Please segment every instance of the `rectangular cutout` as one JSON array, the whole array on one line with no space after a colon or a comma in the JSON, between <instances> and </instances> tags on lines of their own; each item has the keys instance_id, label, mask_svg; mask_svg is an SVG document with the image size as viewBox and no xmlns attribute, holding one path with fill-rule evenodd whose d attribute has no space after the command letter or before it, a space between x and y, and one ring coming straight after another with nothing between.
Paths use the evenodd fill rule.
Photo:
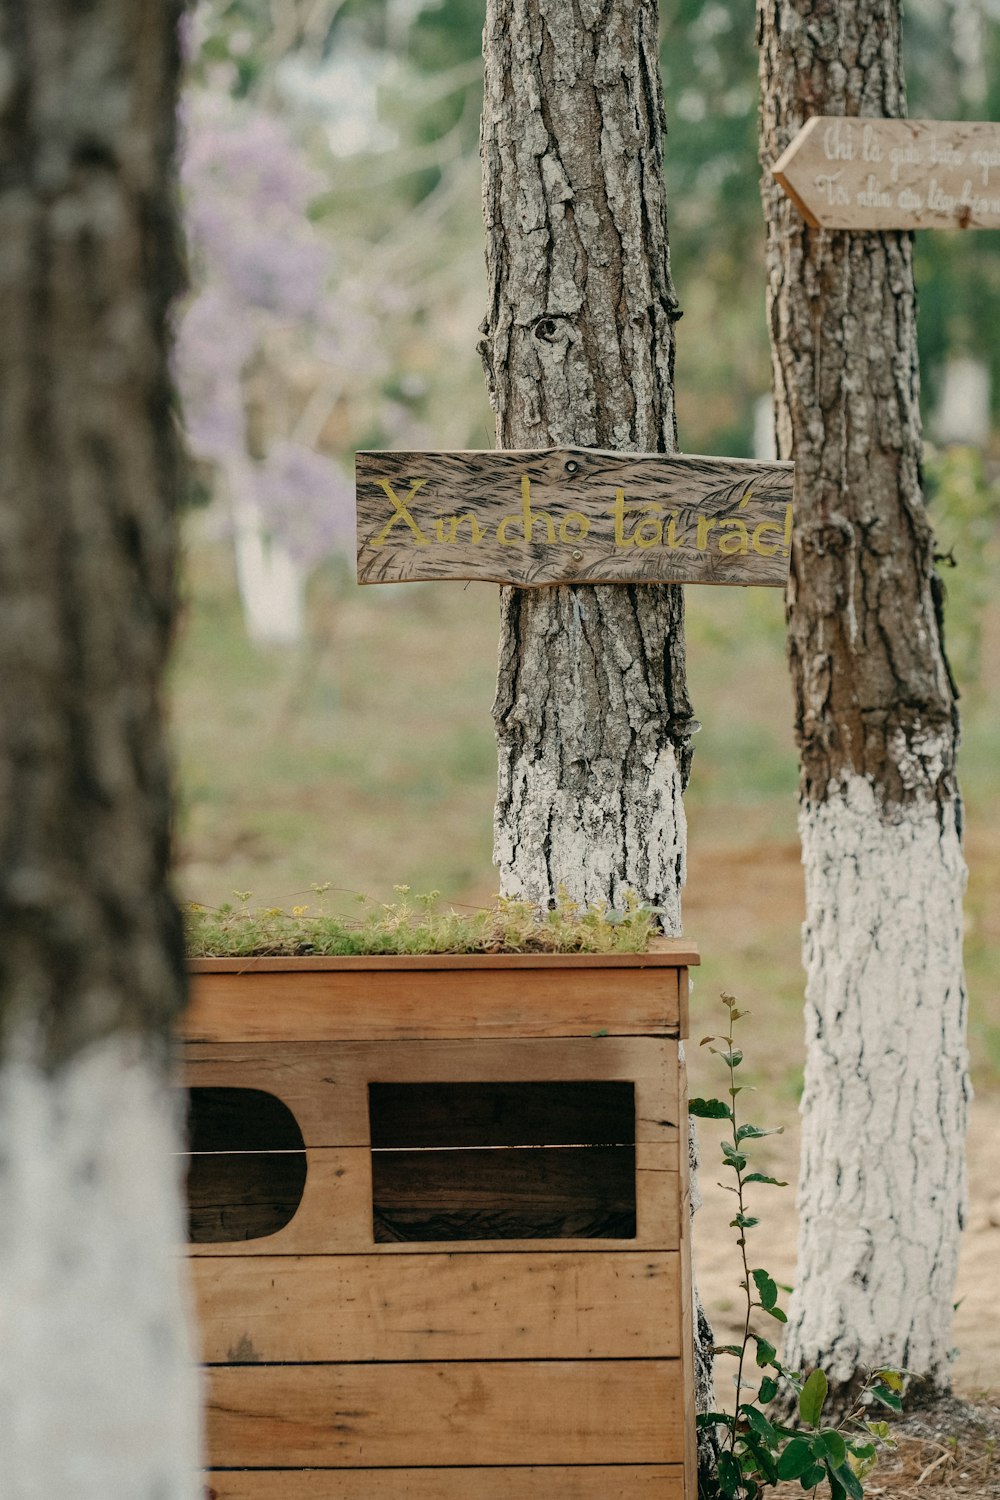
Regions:
<instances>
[{"instance_id":1,"label":"rectangular cutout","mask_svg":"<svg viewBox=\"0 0 1000 1500\"><path fill-rule=\"evenodd\" d=\"M612 1080L580 1082L471 1082L368 1085L372 1155L373 1232L376 1243L557 1239L634 1239L636 1233L635 1091L633 1083Z\"/></svg>"}]
</instances>

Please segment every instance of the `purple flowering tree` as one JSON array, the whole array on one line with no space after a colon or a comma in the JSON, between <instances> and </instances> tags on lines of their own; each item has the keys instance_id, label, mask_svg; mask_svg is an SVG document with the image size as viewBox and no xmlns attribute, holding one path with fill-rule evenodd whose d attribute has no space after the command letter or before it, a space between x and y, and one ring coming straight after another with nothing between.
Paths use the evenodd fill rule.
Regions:
<instances>
[{"instance_id":1,"label":"purple flowering tree","mask_svg":"<svg viewBox=\"0 0 1000 1500\"><path fill-rule=\"evenodd\" d=\"M224 75L189 89L182 116L184 148L182 184L194 293L178 329L177 371L192 454L211 467L214 488L229 510L242 604L249 636L259 643L292 644L302 636L304 588L310 570L327 555L348 548L353 526L352 487L342 466L323 450L324 431L352 379L377 373L378 358L370 324L351 299L334 295L334 252L309 221L309 205L324 185L285 120L256 102L232 99Z\"/></svg>"}]
</instances>

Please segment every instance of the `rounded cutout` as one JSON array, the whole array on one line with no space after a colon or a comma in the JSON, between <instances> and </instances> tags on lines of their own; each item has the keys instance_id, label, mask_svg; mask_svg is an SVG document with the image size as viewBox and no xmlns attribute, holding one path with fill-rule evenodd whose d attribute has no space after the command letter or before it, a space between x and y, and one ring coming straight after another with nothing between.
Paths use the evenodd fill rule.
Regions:
<instances>
[{"instance_id":1,"label":"rounded cutout","mask_svg":"<svg viewBox=\"0 0 1000 1500\"><path fill-rule=\"evenodd\" d=\"M276 1233L290 1222L301 1203L307 1175L307 1160L302 1132L289 1107L275 1096L259 1089L223 1087L196 1087L189 1090L188 1113L189 1146L187 1184L188 1214L188 1239L190 1243L226 1243L265 1237Z\"/></svg>"}]
</instances>

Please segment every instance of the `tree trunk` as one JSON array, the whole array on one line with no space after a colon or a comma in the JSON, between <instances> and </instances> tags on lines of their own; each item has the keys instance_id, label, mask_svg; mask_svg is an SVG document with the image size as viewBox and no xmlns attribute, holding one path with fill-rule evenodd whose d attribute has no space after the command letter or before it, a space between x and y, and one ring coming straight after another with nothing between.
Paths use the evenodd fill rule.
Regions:
<instances>
[{"instance_id":1,"label":"tree trunk","mask_svg":"<svg viewBox=\"0 0 1000 1500\"><path fill-rule=\"evenodd\" d=\"M197 1398L180 1277L179 1131L168 1080L168 1025L183 1000L183 952L179 917L167 885L170 810L159 689L173 613L175 540L172 515L180 483L167 362L167 314L179 267L172 199L173 120L178 72L177 4L118 0L0 0L0 703L0 1274L0 1488L18 1500L193 1499L198 1493Z\"/></svg>"},{"instance_id":2,"label":"tree trunk","mask_svg":"<svg viewBox=\"0 0 1000 1500\"><path fill-rule=\"evenodd\" d=\"M943 649L940 588L922 493L915 308L910 235L811 231L767 171L809 115L901 116L905 111L898 0L759 0L764 198L768 227L769 312L780 454L796 460L796 514L788 601L789 649L801 762L800 821L806 879L807 1060L803 1113L799 1264L784 1357L792 1366L824 1366L843 1397L868 1366L902 1365L930 1392L946 1389L953 1286L964 1207L963 1141L968 1093L961 907L965 876L955 762L958 728L954 687Z\"/></svg>"},{"instance_id":3,"label":"tree trunk","mask_svg":"<svg viewBox=\"0 0 1000 1500\"><path fill-rule=\"evenodd\" d=\"M611 7L596 0L489 0L485 34L486 81L482 141L490 301L481 348L502 449L572 445L629 451L675 451L673 324L679 315L670 275L662 155L663 117L656 0L629 0ZM498 688L494 710L500 760L494 848L503 893L547 907L562 889L576 901L621 903L629 891L659 908L665 932L680 933L686 832L682 795L689 768L692 719L685 678L682 590L673 586L645 585L502 590ZM711 1404L710 1331L702 1320L702 1405Z\"/></svg>"}]
</instances>

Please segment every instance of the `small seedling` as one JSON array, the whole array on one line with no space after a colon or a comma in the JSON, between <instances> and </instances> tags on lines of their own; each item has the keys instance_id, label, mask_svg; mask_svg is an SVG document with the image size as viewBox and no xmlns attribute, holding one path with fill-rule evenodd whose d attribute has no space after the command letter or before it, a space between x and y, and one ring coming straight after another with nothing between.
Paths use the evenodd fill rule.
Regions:
<instances>
[{"instance_id":1,"label":"small seedling","mask_svg":"<svg viewBox=\"0 0 1000 1500\"><path fill-rule=\"evenodd\" d=\"M798 1480L803 1491L814 1496L827 1492L831 1500L864 1500L864 1478L876 1464L879 1445L889 1445L888 1423L867 1419L872 1401L898 1412L901 1408L902 1373L888 1368L871 1371L848 1416L836 1426L822 1423L829 1383L821 1368L806 1374L789 1371L779 1360L776 1347L753 1326L761 1314L783 1325L788 1319L779 1302L780 1285L764 1268L751 1266L746 1236L761 1222L749 1209L745 1195L749 1185L784 1187L788 1184L751 1168L748 1143L781 1132L740 1120L738 1100L745 1087L736 1081L744 1053L735 1046L735 1024L748 1015L730 995L722 995L729 1025L725 1035L704 1037L701 1044L720 1058L728 1072L727 1099L692 1099L688 1108L695 1117L729 1122L728 1138L721 1142L722 1166L733 1178L720 1185L736 1196L736 1210L732 1220L742 1271L740 1285L746 1310L741 1343L716 1347L715 1352L736 1359L736 1412L710 1412L698 1416L699 1427L716 1427L721 1438L713 1473L700 1476L700 1500L755 1500L780 1482ZM794 1428L766 1414L765 1407L790 1392L794 1395L800 1424ZM744 1374L750 1367L760 1382L756 1387Z\"/></svg>"}]
</instances>

